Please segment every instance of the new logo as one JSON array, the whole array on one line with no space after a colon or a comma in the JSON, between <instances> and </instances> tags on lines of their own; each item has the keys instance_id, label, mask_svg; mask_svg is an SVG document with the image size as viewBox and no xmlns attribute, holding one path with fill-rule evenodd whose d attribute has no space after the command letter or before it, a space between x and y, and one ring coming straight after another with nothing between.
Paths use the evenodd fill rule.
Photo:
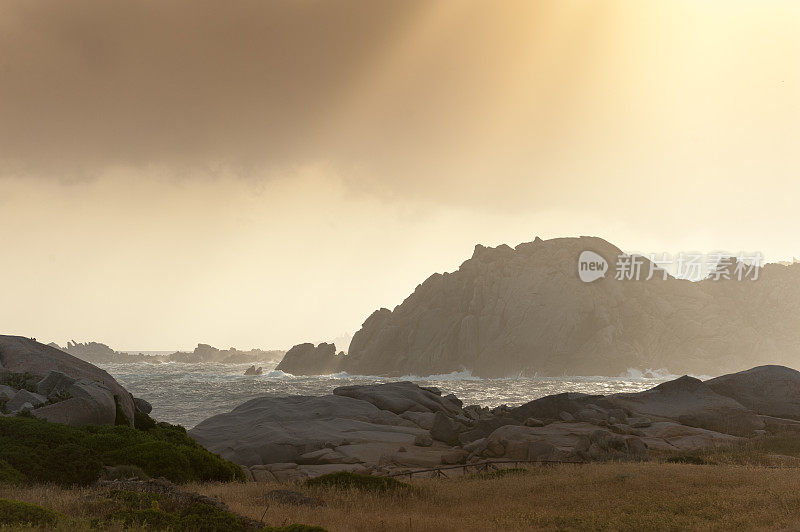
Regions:
<instances>
[{"instance_id":1,"label":"new logo","mask_svg":"<svg viewBox=\"0 0 800 532\"><path fill-rule=\"evenodd\" d=\"M590 283L604 277L609 267L608 263L603 257L596 253L588 250L582 252L579 258L578 265L578 273L581 280L586 283Z\"/></svg>"}]
</instances>

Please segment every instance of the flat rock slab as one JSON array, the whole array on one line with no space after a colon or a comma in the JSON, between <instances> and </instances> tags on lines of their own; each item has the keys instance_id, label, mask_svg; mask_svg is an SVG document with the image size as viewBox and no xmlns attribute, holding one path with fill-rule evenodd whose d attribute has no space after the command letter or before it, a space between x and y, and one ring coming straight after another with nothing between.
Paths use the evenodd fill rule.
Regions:
<instances>
[{"instance_id":1,"label":"flat rock slab","mask_svg":"<svg viewBox=\"0 0 800 532\"><path fill-rule=\"evenodd\" d=\"M391 412L380 409L368 402L338 395L319 397L300 396L280 398L257 398L239 406L229 413L217 415L199 424L188 433L204 447L232 461L247 466L259 464L297 461L300 456L327 447L334 447L340 453L347 455L341 448L353 444L387 444L396 449L402 446L413 447L416 436L427 434L423 429Z\"/></svg>"},{"instance_id":2,"label":"flat rock slab","mask_svg":"<svg viewBox=\"0 0 800 532\"><path fill-rule=\"evenodd\" d=\"M427 412L431 413L441 412L450 416L461 414L460 405L448 398L429 390L420 387L411 382L404 381L373 385L359 385L340 387L333 390L334 395L346 396L366 401L383 410L387 410L396 414L401 414L405 412Z\"/></svg>"}]
</instances>

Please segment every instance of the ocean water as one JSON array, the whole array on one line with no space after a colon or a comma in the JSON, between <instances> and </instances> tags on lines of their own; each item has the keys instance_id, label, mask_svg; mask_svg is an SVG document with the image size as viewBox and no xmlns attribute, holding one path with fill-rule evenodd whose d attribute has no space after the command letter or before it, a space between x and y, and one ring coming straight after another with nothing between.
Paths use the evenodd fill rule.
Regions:
<instances>
[{"instance_id":1,"label":"ocean water","mask_svg":"<svg viewBox=\"0 0 800 532\"><path fill-rule=\"evenodd\" d=\"M135 364L99 364L135 396L148 400L153 406L152 416L158 420L179 424L191 428L208 417L231 410L238 405L253 398L264 396L278 397L292 395L327 395L338 386L382 383L400 380L410 380L422 386L437 386L445 394L454 393L467 405L472 404L493 407L503 404L515 406L543 396L570 391L604 394L641 391L676 377L664 371L644 371L631 370L618 377L560 377L481 379L464 372L423 377L410 376L395 378L341 374L326 376L292 376L265 366L263 376L243 376L249 364L189 363Z\"/></svg>"}]
</instances>

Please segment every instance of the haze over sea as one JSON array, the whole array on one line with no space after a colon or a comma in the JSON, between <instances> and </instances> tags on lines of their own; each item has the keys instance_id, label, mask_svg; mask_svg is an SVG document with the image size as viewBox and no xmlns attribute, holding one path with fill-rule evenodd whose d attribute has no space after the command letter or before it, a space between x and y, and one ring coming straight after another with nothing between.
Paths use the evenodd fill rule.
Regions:
<instances>
[{"instance_id":1,"label":"haze over sea","mask_svg":"<svg viewBox=\"0 0 800 532\"><path fill-rule=\"evenodd\" d=\"M641 391L676 377L663 370L630 371L618 377L576 376L529 378L480 379L465 372L423 377L409 376L394 378L340 374L324 376L295 376L274 370L274 365L264 365L264 374L256 376L245 376L244 372L251 364L195 363L152 363L135 363L97 364L112 375L135 396L145 399L153 405L153 417L160 421L181 424L188 429L210 416L228 411L249 400L260 396L319 395L330 394L335 387L357 384L370 384L409 379L421 386L437 386L445 394L454 393L467 405L472 404L493 407L503 404L515 406L543 396L564 392L579 392L591 394L604 394Z\"/></svg>"}]
</instances>

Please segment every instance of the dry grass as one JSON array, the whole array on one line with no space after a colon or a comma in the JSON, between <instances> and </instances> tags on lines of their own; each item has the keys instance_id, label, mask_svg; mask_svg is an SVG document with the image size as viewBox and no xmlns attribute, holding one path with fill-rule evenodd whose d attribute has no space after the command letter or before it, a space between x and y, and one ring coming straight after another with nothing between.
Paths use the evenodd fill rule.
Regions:
<instances>
[{"instance_id":1,"label":"dry grass","mask_svg":"<svg viewBox=\"0 0 800 532\"><path fill-rule=\"evenodd\" d=\"M615 463L531 468L528 472L491 478L472 477L450 480L426 479L414 481L417 493L404 496L385 496L348 491L314 490L310 492L326 501L328 507L318 508L271 506L266 515L270 525L298 522L321 525L331 530L512 530L535 529L725 529L744 528L755 529L800 528L800 470L742 466L704 466L656 463L624 464ZM259 519L264 509L264 493L274 486L247 484L194 486L195 490L224 499L235 512Z\"/></svg>"},{"instance_id":2,"label":"dry grass","mask_svg":"<svg viewBox=\"0 0 800 532\"><path fill-rule=\"evenodd\" d=\"M800 529L800 469L756 466L653 463L608 463L533 467L521 473L502 475L477 475L456 479L421 479L412 481L415 488L409 495L365 493L353 490L294 487L327 502L326 506L317 508L270 505L265 521L272 526L297 522L323 526L330 530L437 530L612 529L627 530L662 529ZM0 497L36 503L74 517L89 519L99 514L82 497L91 494L91 489L67 490L54 487L13 488L0 486ZM249 483L245 484L202 484L186 486L191 490L223 499L236 513L260 520L265 507L265 492L286 486Z\"/></svg>"}]
</instances>

